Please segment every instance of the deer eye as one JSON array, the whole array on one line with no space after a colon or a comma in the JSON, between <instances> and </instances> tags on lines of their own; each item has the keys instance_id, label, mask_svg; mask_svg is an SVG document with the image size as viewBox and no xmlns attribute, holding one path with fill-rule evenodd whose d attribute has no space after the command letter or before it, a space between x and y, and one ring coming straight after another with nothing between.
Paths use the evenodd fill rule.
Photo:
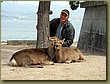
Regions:
<instances>
[{"instance_id":1,"label":"deer eye","mask_svg":"<svg viewBox=\"0 0 110 84\"><path fill-rule=\"evenodd\" d=\"M62 42L59 43L62 44Z\"/></svg>"},{"instance_id":2,"label":"deer eye","mask_svg":"<svg viewBox=\"0 0 110 84\"><path fill-rule=\"evenodd\" d=\"M51 45L53 46L53 42Z\"/></svg>"}]
</instances>

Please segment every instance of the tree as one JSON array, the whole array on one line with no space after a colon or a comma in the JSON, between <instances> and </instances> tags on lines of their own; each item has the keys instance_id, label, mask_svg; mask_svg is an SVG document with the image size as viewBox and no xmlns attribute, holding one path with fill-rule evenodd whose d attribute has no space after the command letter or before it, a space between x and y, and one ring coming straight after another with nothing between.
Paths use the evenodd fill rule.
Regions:
<instances>
[{"instance_id":1,"label":"tree","mask_svg":"<svg viewBox=\"0 0 110 84\"><path fill-rule=\"evenodd\" d=\"M49 19L50 5L50 1L39 1L38 14L37 12L38 16L38 22L37 20L38 23L36 27L37 27L37 40L36 47L39 48L47 48L48 46L48 38L46 37L50 36L49 27Z\"/></svg>"}]
</instances>

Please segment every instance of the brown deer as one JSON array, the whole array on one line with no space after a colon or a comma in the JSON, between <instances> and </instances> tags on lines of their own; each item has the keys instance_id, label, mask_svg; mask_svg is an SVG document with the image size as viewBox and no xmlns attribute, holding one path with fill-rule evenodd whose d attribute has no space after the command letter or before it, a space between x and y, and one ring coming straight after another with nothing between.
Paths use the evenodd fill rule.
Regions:
<instances>
[{"instance_id":1,"label":"brown deer","mask_svg":"<svg viewBox=\"0 0 110 84\"><path fill-rule=\"evenodd\" d=\"M81 61L85 61L86 60L84 56L81 51L77 48L63 47L62 48L63 41L62 40L58 40L54 43L55 49L55 53L56 61L60 63L63 62L71 63L72 62Z\"/></svg>"},{"instance_id":2,"label":"brown deer","mask_svg":"<svg viewBox=\"0 0 110 84\"><path fill-rule=\"evenodd\" d=\"M42 65L49 64L53 64L52 58L54 54L54 42L58 39L55 37L49 37L49 47L47 48L34 48L21 50L13 54L10 60L10 62L13 60L15 60L16 64L13 65L20 66L29 66L35 64L33 65L38 64L44 64Z\"/></svg>"}]
</instances>

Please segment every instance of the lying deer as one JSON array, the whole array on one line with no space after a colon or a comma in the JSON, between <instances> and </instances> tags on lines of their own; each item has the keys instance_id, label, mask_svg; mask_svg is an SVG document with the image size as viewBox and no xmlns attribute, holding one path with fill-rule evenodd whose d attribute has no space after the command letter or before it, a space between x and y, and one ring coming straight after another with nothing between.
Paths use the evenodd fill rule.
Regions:
<instances>
[{"instance_id":1,"label":"lying deer","mask_svg":"<svg viewBox=\"0 0 110 84\"><path fill-rule=\"evenodd\" d=\"M74 62L79 61L85 61L86 60L84 56L81 51L77 48L63 47L62 48L63 41L62 40L58 40L54 43L55 49L55 51L56 61L60 63L63 62L65 62L70 63L76 61Z\"/></svg>"},{"instance_id":2,"label":"lying deer","mask_svg":"<svg viewBox=\"0 0 110 84\"><path fill-rule=\"evenodd\" d=\"M52 58L54 54L54 42L57 40L56 37L49 37L49 47L47 48L34 48L21 50L13 54L10 60L10 63L13 59L15 62L16 63L12 65L21 66L29 66L35 64L33 65L38 64L45 64L43 65L48 64L53 64Z\"/></svg>"}]
</instances>

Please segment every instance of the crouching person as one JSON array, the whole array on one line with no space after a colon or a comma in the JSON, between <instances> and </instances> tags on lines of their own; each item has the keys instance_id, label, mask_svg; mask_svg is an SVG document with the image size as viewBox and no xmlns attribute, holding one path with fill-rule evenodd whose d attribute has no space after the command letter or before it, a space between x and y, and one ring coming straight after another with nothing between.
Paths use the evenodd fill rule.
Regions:
<instances>
[{"instance_id":1,"label":"crouching person","mask_svg":"<svg viewBox=\"0 0 110 84\"><path fill-rule=\"evenodd\" d=\"M56 36L61 40L65 39L63 45L61 46L66 47L70 47L72 44L74 39L75 31L74 27L73 26L68 19L69 19L69 15L70 15L69 11L66 9L65 9L61 11L60 18L56 18L50 21L50 37Z\"/></svg>"}]
</instances>

